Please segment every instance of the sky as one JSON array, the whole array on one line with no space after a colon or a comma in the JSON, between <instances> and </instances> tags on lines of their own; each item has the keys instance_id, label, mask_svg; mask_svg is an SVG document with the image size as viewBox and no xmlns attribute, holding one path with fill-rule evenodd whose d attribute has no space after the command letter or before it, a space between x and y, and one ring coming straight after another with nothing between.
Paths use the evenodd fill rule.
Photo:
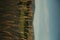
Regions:
<instances>
[{"instance_id":1,"label":"sky","mask_svg":"<svg viewBox=\"0 0 60 40\"><path fill-rule=\"evenodd\" d=\"M57 0L35 0L35 6L34 19L33 23L35 36L35 40L59 40L59 34L60 36L59 31L59 1Z\"/></svg>"}]
</instances>

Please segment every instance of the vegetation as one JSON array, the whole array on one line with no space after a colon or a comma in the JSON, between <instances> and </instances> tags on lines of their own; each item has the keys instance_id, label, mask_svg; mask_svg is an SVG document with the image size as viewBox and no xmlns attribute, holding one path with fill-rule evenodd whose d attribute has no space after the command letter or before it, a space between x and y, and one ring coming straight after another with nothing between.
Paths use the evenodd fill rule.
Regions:
<instances>
[{"instance_id":1,"label":"vegetation","mask_svg":"<svg viewBox=\"0 0 60 40\"><path fill-rule=\"evenodd\" d=\"M32 5L31 7L32 1L30 0L0 0L0 40L32 40L32 34L31 36L33 29L31 32L32 26Z\"/></svg>"}]
</instances>

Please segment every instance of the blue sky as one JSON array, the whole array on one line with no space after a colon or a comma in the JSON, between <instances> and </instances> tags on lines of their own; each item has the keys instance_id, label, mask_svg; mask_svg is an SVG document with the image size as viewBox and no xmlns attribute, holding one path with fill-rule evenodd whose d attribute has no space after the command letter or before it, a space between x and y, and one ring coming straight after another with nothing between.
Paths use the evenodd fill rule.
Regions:
<instances>
[{"instance_id":1,"label":"blue sky","mask_svg":"<svg viewBox=\"0 0 60 40\"><path fill-rule=\"evenodd\" d=\"M35 0L35 7L34 20L33 22L35 35L35 40L59 40L59 35L58 37L59 33L59 7L58 0Z\"/></svg>"},{"instance_id":2,"label":"blue sky","mask_svg":"<svg viewBox=\"0 0 60 40\"><path fill-rule=\"evenodd\" d=\"M60 16L59 18L60 15L58 14L60 14L59 9L60 8L59 5L59 0L47 0L48 5L47 3L48 7L49 17L49 31L50 37L49 35L50 40L59 40L59 34L60 36L59 31L59 26L60 28L59 23Z\"/></svg>"}]
</instances>

